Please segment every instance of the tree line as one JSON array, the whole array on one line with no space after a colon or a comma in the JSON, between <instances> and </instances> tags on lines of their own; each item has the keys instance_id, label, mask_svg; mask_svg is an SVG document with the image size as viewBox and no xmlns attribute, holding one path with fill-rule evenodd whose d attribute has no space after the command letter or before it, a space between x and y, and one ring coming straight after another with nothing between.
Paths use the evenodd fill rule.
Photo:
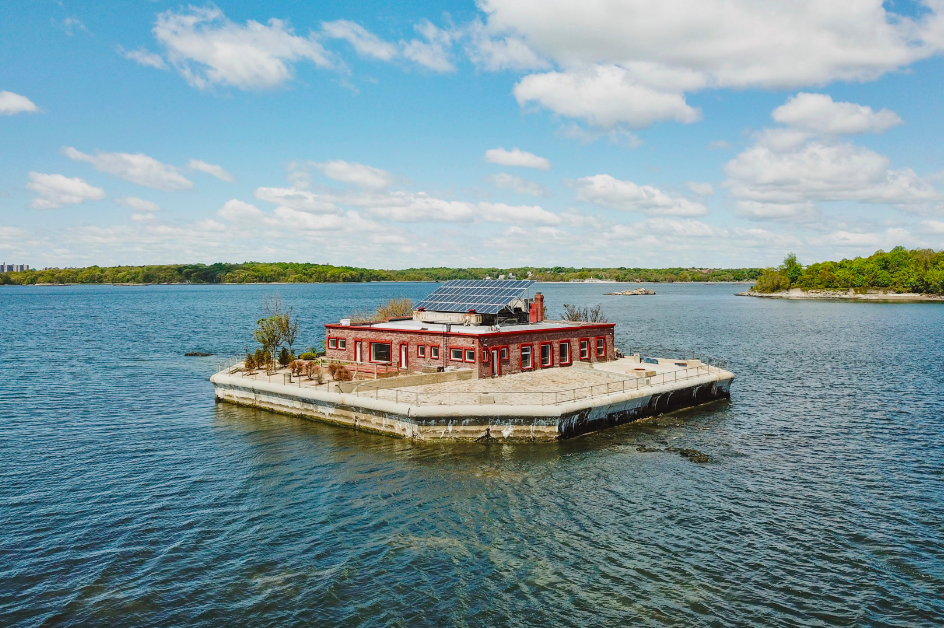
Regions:
<instances>
[{"instance_id":1,"label":"tree line","mask_svg":"<svg viewBox=\"0 0 944 628\"><path fill-rule=\"evenodd\" d=\"M70 268L55 268L20 272L0 273L0 285L71 284L162 284L319 283L337 283L383 281L431 281L440 282L455 279L483 279L511 273L520 279L528 278L540 281L566 281L595 279L631 282L695 282L752 281L758 279L761 268L721 269L666 268L662 269L630 268L523 267L517 268L452 268L440 267L387 270L305 263L272 263L246 262L240 264L218 263L210 265L188 264Z\"/></svg>"},{"instance_id":2,"label":"tree line","mask_svg":"<svg viewBox=\"0 0 944 628\"><path fill-rule=\"evenodd\" d=\"M880 250L869 256L842 260L838 262L828 261L802 266L794 254L790 253L779 267L764 269L760 274L752 290L763 293L771 293L797 288L808 290L819 289L831 289L863 291L878 290L900 293L944 294L944 251L935 251L931 249L919 249L909 250L899 246L887 252Z\"/></svg>"}]
</instances>

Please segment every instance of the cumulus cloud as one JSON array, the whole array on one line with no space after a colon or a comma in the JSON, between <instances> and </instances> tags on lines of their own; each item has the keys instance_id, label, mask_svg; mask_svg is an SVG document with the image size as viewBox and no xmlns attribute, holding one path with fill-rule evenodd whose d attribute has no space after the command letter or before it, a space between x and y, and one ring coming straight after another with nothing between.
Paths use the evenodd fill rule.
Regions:
<instances>
[{"instance_id":1,"label":"cumulus cloud","mask_svg":"<svg viewBox=\"0 0 944 628\"><path fill-rule=\"evenodd\" d=\"M182 176L174 166L164 164L144 154L112 153L99 152L93 155L83 153L72 147L63 147L62 153L71 159L90 163L99 171L109 173L136 184L166 191L186 190L194 187L191 181Z\"/></svg>"},{"instance_id":2,"label":"cumulus cloud","mask_svg":"<svg viewBox=\"0 0 944 628\"><path fill-rule=\"evenodd\" d=\"M841 135L868 133L881 133L904 122L894 111L886 109L875 111L870 107L848 102L834 102L828 94L801 93L789 99L787 103L775 109L772 114L773 119L779 123L817 133Z\"/></svg>"},{"instance_id":3,"label":"cumulus cloud","mask_svg":"<svg viewBox=\"0 0 944 628\"><path fill-rule=\"evenodd\" d=\"M161 207L156 203L135 197L129 196L121 196L114 199L116 203L124 207L140 213L151 213L161 211Z\"/></svg>"},{"instance_id":4,"label":"cumulus cloud","mask_svg":"<svg viewBox=\"0 0 944 628\"><path fill-rule=\"evenodd\" d=\"M254 193L255 197L261 200L300 211L317 214L333 214L342 212L333 202L324 196L303 189L293 188L260 187Z\"/></svg>"},{"instance_id":5,"label":"cumulus cloud","mask_svg":"<svg viewBox=\"0 0 944 628\"><path fill-rule=\"evenodd\" d=\"M54 209L73 204L79 204L87 200L102 200L106 195L103 189L92 186L80 178L69 178L59 174L46 174L35 172L30 172L27 188L39 195L32 200L31 205L32 209Z\"/></svg>"},{"instance_id":6,"label":"cumulus cloud","mask_svg":"<svg viewBox=\"0 0 944 628\"><path fill-rule=\"evenodd\" d=\"M466 29L469 40L465 48L466 55L476 66L488 71L515 70L534 70L550 68L550 63L546 60L541 58L519 37L511 35L490 33L488 29L479 19L471 23Z\"/></svg>"},{"instance_id":7,"label":"cumulus cloud","mask_svg":"<svg viewBox=\"0 0 944 628\"><path fill-rule=\"evenodd\" d=\"M630 181L623 181L606 174L600 174L579 179L573 183L577 199L598 205L626 211L639 212L646 214L664 216L696 216L708 214L708 209L702 204L681 196L671 195L651 186L642 186Z\"/></svg>"},{"instance_id":8,"label":"cumulus cloud","mask_svg":"<svg viewBox=\"0 0 944 628\"><path fill-rule=\"evenodd\" d=\"M118 45L117 52L127 59L134 61L139 64L145 66L163 70L168 68L163 58L159 55L142 48L134 50L126 50L122 47Z\"/></svg>"},{"instance_id":9,"label":"cumulus cloud","mask_svg":"<svg viewBox=\"0 0 944 628\"><path fill-rule=\"evenodd\" d=\"M398 54L397 47L393 44L382 40L359 24L346 20L337 20L335 21L322 23L322 33L328 38L344 40L351 44L357 53L362 56L369 57L385 61L392 61Z\"/></svg>"},{"instance_id":10,"label":"cumulus cloud","mask_svg":"<svg viewBox=\"0 0 944 628\"><path fill-rule=\"evenodd\" d=\"M561 224L562 220L559 215L549 212L538 206L530 206L524 205L512 206L502 203L484 203L478 203L478 213L482 219L489 222L513 224L532 224L555 225Z\"/></svg>"},{"instance_id":11,"label":"cumulus cloud","mask_svg":"<svg viewBox=\"0 0 944 628\"><path fill-rule=\"evenodd\" d=\"M926 232L937 234L944 234L944 222L940 221L930 220L920 222L921 228Z\"/></svg>"},{"instance_id":12,"label":"cumulus cloud","mask_svg":"<svg viewBox=\"0 0 944 628\"><path fill-rule=\"evenodd\" d=\"M549 160L529 152L523 151L516 147L509 151L501 147L487 150L484 158L488 162L506 166L535 168L541 170L548 170L552 167Z\"/></svg>"},{"instance_id":13,"label":"cumulus cloud","mask_svg":"<svg viewBox=\"0 0 944 628\"><path fill-rule=\"evenodd\" d=\"M709 88L786 88L846 81L871 80L944 50L944 5L937 1L925 2L919 18L891 13L879 0L856 0L846 3L779 3L775 6L750 0L589 0L580 3L563 0L484 0L478 4L487 15L486 28L521 40L538 58L552 60L560 71L527 76L514 88L520 104L536 103L558 114L600 126L625 125L638 129L660 120L688 122L698 119L699 112L686 104L684 94Z\"/></svg>"},{"instance_id":14,"label":"cumulus cloud","mask_svg":"<svg viewBox=\"0 0 944 628\"><path fill-rule=\"evenodd\" d=\"M645 128L658 121L672 120L683 123L695 122L701 118L700 112L687 104L681 91L669 91L658 89L636 82L630 72L616 65L598 65L584 69L561 72L550 72L525 76L513 89L514 96L521 106L534 102L560 115L580 119L595 127L608 128L621 124L634 129Z\"/></svg>"},{"instance_id":15,"label":"cumulus cloud","mask_svg":"<svg viewBox=\"0 0 944 628\"><path fill-rule=\"evenodd\" d=\"M0 115L14 115L20 113L34 113L39 111L36 105L26 97L9 91L0 91Z\"/></svg>"},{"instance_id":16,"label":"cumulus cloud","mask_svg":"<svg viewBox=\"0 0 944 628\"><path fill-rule=\"evenodd\" d=\"M494 185L498 188L521 194L528 194L532 196L539 197L549 196L550 192L546 187L534 181L506 173L497 173L486 178Z\"/></svg>"},{"instance_id":17,"label":"cumulus cloud","mask_svg":"<svg viewBox=\"0 0 944 628\"><path fill-rule=\"evenodd\" d=\"M187 166L190 170L199 171L209 174L225 182L234 182L234 179L233 175L220 166L212 164L199 160L195 160L191 159Z\"/></svg>"},{"instance_id":18,"label":"cumulus cloud","mask_svg":"<svg viewBox=\"0 0 944 628\"><path fill-rule=\"evenodd\" d=\"M222 11L214 6L202 8L191 6L178 12L169 10L159 14L153 32L157 40L165 49L165 56L186 81L195 87L202 89L215 84L232 86L242 89L265 89L277 87L294 77L294 62L309 61L322 68L329 68L334 65L324 49L314 36L299 37L286 22L272 17L265 25L249 19L244 26L237 24L226 18Z\"/></svg>"},{"instance_id":19,"label":"cumulus cloud","mask_svg":"<svg viewBox=\"0 0 944 628\"><path fill-rule=\"evenodd\" d=\"M233 199L228 201L217 211L217 215L228 220L237 221L257 221L265 216L264 212L253 205L237 199Z\"/></svg>"},{"instance_id":20,"label":"cumulus cloud","mask_svg":"<svg viewBox=\"0 0 944 628\"><path fill-rule=\"evenodd\" d=\"M416 39L400 42L401 53L403 57L431 70L439 72L450 72L456 69L451 59L451 49L453 42L453 34L449 31L440 29L427 20L414 25L414 29L422 36L424 40Z\"/></svg>"},{"instance_id":21,"label":"cumulus cloud","mask_svg":"<svg viewBox=\"0 0 944 628\"><path fill-rule=\"evenodd\" d=\"M382 189L388 187L394 182L395 178L390 172L362 164L340 160L334 160L320 163L311 163L316 167L328 178L345 183L350 183L363 188L374 189Z\"/></svg>"},{"instance_id":22,"label":"cumulus cloud","mask_svg":"<svg viewBox=\"0 0 944 628\"><path fill-rule=\"evenodd\" d=\"M841 201L854 201L872 204L889 204L919 212L942 202L942 197L927 178L919 177L912 169L892 169L888 158L869 149L848 143L830 143L814 137L801 141L784 141L776 134L762 134L756 136L756 142L725 165L726 185L738 203L738 211L743 215L756 218L795 219L811 220L818 216L820 202Z\"/></svg>"}]
</instances>

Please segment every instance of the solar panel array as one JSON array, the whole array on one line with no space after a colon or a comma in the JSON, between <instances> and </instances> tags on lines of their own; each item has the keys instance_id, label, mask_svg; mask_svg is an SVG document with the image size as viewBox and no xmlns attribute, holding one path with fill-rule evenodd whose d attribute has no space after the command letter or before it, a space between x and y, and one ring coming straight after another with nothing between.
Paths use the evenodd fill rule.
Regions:
<instances>
[{"instance_id":1,"label":"solar panel array","mask_svg":"<svg viewBox=\"0 0 944 628\"><path fill-rule=\"evenodd\" d=\"M496 314L506 307L510 302L524 295L535 282L530 280L452 280L445 283L419 303L416 308L422 308L428 311L449 312L459 312L464 313L473 308L477 313Z\"/></svg>"}]
</instances>

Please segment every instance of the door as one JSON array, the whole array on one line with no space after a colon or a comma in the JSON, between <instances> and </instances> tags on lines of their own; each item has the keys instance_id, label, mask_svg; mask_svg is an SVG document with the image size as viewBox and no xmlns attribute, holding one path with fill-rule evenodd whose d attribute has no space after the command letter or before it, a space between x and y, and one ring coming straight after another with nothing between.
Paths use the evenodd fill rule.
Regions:
<instances>
[{"instance_id":1,"label":"door","mask_svg":"<svg viewBox=\"0 0 944 628\"><path fill-rule=\"evenodd\" d=\"M498 349L491 349L490 353L491 371L491 375L494 377L500 375L500 362L499 357L500 353Z\"/></svg>"},{"instance_id":2,"label":"door","mask_svg":"<svg viewBox=\"0 0 944 628\"><path fill-rule=\"evenodd\" d=\"M355 362L362 362L362 341L357 340L359 341L355 341Z\"/></svg>"},{"instance_id":3,"label":"door","mask_svg":"<svg viewBox=\"0 0 944 628\"><path fill-rule=\"evenodd\" d=\"M405 370L408 366L408 344L400 344L400 354L399 367Z\"/></svg>"}]
</instances>

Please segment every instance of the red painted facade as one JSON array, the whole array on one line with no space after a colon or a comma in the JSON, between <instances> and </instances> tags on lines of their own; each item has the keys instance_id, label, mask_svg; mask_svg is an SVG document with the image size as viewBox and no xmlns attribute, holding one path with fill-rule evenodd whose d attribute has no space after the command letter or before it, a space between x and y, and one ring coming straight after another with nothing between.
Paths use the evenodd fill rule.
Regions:
<instances>
[{"instance_id":1,"label":"red painted facade","mask_svg":"<svg viewBox=\"0 0 944 628\"><path fill-rule=\"evenodd\" d=\"M417 330L379 328L366 325L326 324L326 357L331 359L383 364L418 372L426 364L448 367L455 366L476 369L479 377L511 374L529 370L567 366L579 361L596 362L615 359L614 323L580 325L560 328L523 326L517 329L482 333L463 332L461 326L447 333ZM498 367L494 367L493 356L498 357ZM389 357L384 347L389 344ZM360 360L356 355L360 345Z\"/></svg>"}]
</instances>

